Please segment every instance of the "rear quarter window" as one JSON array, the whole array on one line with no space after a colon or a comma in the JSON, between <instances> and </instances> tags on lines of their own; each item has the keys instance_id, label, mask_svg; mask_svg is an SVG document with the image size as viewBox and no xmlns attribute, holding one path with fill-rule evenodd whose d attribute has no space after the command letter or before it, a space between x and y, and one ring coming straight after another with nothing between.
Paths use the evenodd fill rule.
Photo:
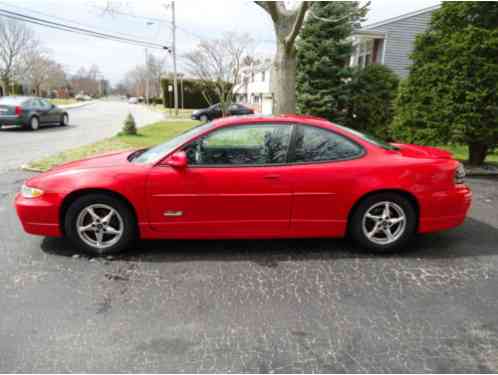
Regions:
<instances>
[{"instance_id":1,"label":"rear quarter window","mask_svg":"<svg viewBox=\"0 0 498 375\"><path fill-rule=\"evenodd\" d=\"M364 154L364 150L360 145L353 141L343 136L328 130L319 127L299 125L296 130L295 148L294 155L294 162L314 162L327 161L346 160L356 158Z\"/></svg>"}]
</instances>

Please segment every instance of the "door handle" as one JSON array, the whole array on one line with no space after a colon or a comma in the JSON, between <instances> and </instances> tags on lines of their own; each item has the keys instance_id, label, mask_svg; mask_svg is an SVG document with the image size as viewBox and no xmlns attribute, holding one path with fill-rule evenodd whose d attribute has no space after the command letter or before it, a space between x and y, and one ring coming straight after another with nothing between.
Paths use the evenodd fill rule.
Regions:
<instances>
[{"instance_id":1,"label":"door handle","mask_svg":"<svg viewBox=\"0 0 498 375\"><path fill-rule=\"evenodd\" d=\"M264 176L264 179L271 180L276 180L280 178L280 176L278 175L268 175Z\"/></svg>"}]
</instances>

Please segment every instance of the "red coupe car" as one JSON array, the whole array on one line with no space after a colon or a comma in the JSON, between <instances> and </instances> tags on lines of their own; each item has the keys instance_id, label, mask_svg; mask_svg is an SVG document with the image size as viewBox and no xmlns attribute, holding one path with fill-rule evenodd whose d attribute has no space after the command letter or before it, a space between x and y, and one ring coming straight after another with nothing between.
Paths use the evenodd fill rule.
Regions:
<instances>
[{"instance_id":1,"label":"red coupe car","mask_svg":"<svg viewBox=\"0 0 498 375\"><path fill-rule=\"evenodd\" d=\"M471 191L463 184L464 172L462 165L447 152L436 148L403 144L390 144L353 130L314 117L287 115L274 117L234 117L221 119L195 127L171 140L152 148L108 154L62 165L28 180L16 198L17 212L26 232L46 236L66 236L83 251L99 255L122 251L135 239L208 239L253 238L343 237L348 234L363 247L377 251L388 251L402 248L416 234L443 230L461 225L471 204Z\"/></svg>"}]
</instances>

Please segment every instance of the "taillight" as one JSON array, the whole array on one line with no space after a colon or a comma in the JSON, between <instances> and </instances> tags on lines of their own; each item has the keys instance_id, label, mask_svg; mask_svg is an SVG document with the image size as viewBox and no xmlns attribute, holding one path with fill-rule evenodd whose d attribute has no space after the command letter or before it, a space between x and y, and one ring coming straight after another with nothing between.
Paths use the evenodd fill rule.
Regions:
<instances>
[{"instance_id":1,"label":"taillight","mask_svg":"<svg viewBox=\"0 0 498 375\"><path fill-rule=\"evenodd\" d=\"M466 175L466 173L464 167L462 163L459 163L457 168L455 172L455 176L454 181L455 179L455 184L462 184L464 183L464 179Z\"/></svg>"},{"instance_id":2,"label":"taillight","mask_svg":"<svg viewBox=\"0 0 498 375\"><path fill-rule=\"evenodd\" d=\"M15 112L16 116L21 116L23 111L22 108L23 107L17 106L16 105Z\"/></svg>"}]
</instances>

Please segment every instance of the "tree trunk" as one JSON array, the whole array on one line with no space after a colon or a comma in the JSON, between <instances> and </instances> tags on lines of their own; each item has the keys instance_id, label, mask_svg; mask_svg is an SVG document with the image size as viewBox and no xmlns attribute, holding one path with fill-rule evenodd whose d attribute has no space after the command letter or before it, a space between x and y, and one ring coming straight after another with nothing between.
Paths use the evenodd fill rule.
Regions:
<instances>
[{"instance_id":1,"label":"tree trunk","mask_svg":"<svg viewBox=\"0 0 498 375\"><path fill-rule=\"evenodd\" d=\"M287 48L282 42L277 42L277 50L272 69L271 86L274 97L273 98L273 114L294 113L296 110L296 67L297 65L296 50L294 46Z\"/></svg>"},{"instance_id":2,"label":"tree trunk","mask_svg":"<svg viewBox=\"0 0 498 375\"><path fill-rule=\"evenodd\" d=\"M478 166L482 165L487 155L488 150L488 146L484 144L480 143L469 143L468 148L469 146L469 159L468 161L470 165L474 166Z\"/></svg>"}]
</instances>

